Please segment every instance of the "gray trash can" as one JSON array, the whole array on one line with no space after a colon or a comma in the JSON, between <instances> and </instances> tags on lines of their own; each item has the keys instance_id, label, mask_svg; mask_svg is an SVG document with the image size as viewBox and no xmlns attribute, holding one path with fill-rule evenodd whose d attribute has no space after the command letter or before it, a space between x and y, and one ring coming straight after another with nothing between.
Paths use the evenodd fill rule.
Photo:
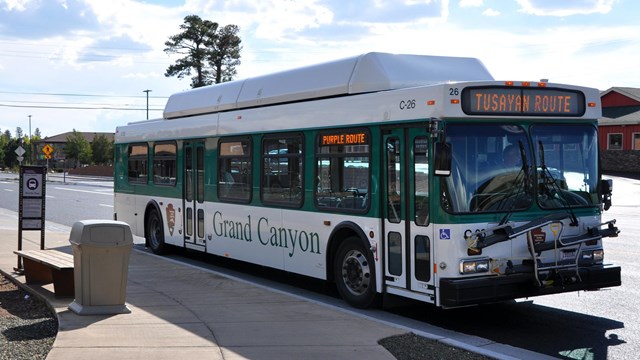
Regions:
<instances>
[{"instance_id":1,"label":"gray trash can","mask_svg":"<svg viewBox=\"0 0 640 360\"><path fill-rule=\"evenodd\" d=\"M80 315L117 314L131 312L125 304L129 257L133 243L133 238L129 225L123 222L106 220L83 220L75 223L72 228L69 240L72 246L74 257L74 274L75 300L69 305L69 309Z\"/></svg>"}]
</instances>

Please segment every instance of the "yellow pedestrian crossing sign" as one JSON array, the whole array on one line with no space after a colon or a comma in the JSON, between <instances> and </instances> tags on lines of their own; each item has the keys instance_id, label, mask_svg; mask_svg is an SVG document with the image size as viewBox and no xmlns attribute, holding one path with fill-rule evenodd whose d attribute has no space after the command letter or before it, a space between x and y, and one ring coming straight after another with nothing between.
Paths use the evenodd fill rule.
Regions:
<instances>
[{"instance_id":1,"label":"yellow pedestrian crossing sign","mask_svg":"<svg viewBox=\"0 0 640 360\"><path fill-rule=\"evenodd\" d=\"M45 158L51 158L51 153L55 150L48 144L46 144L42 149L43 153L45 154Z\"/></svg>"}]
</instances>

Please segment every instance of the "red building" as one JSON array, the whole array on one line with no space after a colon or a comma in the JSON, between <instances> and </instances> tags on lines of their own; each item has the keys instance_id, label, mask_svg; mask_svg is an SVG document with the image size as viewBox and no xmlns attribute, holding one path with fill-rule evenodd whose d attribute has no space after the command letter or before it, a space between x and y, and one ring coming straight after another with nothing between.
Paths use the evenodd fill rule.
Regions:
<instances>
[{"instance_id":1,"label":"red building","mask_svg":"<svg viewBox=\"0 0 640 360\"><path fill-rule=\"evenodd\" d=\"M623 172L640 173L640 88L613 87L601 93L603 116L599 121L599 136L602 170Z\"/></svg>"}]
</instances>

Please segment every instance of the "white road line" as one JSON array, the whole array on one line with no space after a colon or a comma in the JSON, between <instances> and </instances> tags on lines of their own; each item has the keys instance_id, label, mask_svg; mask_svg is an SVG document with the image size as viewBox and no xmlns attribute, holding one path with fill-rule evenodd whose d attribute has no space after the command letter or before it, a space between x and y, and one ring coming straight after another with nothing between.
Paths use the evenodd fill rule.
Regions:
<instances>
[{"instance_id":1,"label":"white road line","mask_svg":"<svg viewBox=\"0 0 640 360\"><path fill-rule=\"evenodd\" d=\"M105 204L99 204L99 206L107 207L112 208L113 208L113 205Z\"/></svg>"},{"instance_id":2,"label":"white road line","mask_svg":"<svg viewBox=\"0 0 640 360\"><path fill-rule=\"evenodd\" d=\"M14 190L12 189L2 189L5 191L10 192L14 192Z\"/></svg>"},{"instance_id":3,"label":"white road line","mask_svg":"<svg viewBox=\"0 0 640 360\"><path fill-rule=\"evenodd\" d=\"M113 196L113 193L109 193L93 191L84 190L72 189L60 187L55 187L55 189L69 191L81 192L86 193L99 194L104 195Z\"/></svg>"}]
</instances>

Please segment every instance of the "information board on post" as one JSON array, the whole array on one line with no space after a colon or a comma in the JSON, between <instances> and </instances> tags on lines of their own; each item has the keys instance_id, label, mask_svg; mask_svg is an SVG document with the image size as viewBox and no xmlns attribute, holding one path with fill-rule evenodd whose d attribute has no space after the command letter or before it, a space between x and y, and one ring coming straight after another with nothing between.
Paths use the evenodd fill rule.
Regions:
<instances>
[{"instance_id":1,"label":"information board on post","mask_svg":"<svg viewBox=\"0 0 640 360\"><path fill-rule=\"evenodd\" d=\"M20 166L19 189L18 243L18 251L22 250L22 232L25 230L39 230L41 234L40 249L44 249L45 245L45 210L46 188L46 167L42 166ZM18 266L16 270L22 269L21 258L18 256Z\"/></svg>"}]
</instances>

